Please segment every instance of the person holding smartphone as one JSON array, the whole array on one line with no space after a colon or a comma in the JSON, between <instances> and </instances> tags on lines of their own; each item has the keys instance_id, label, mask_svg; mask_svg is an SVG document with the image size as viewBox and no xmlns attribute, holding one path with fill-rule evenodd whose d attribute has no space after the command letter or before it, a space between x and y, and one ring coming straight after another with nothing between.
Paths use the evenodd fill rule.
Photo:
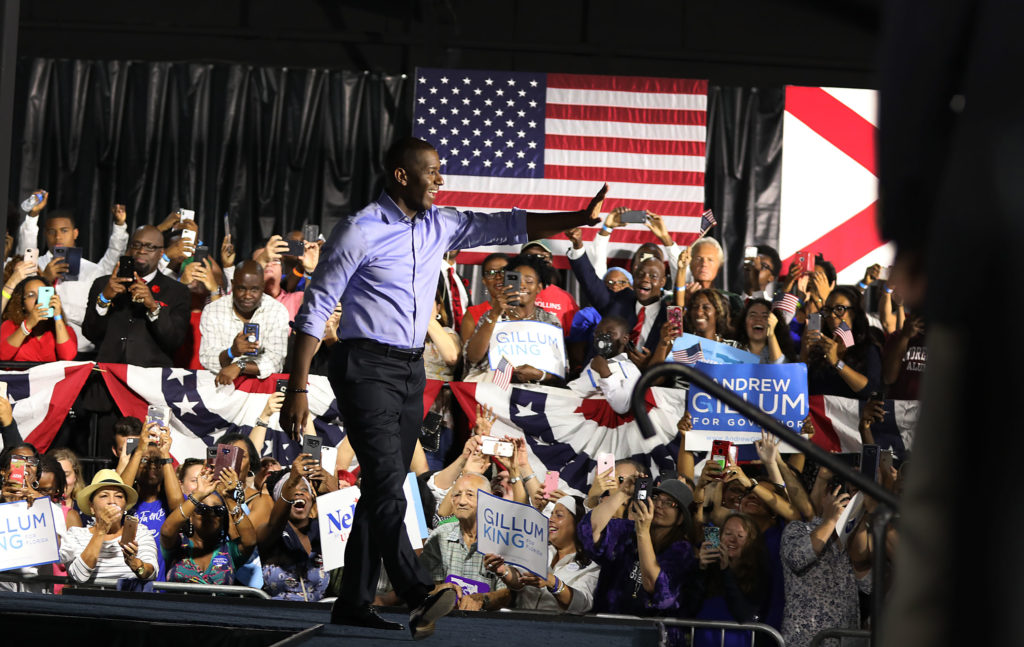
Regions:
<instances>
[{"instance_id":1,"label":"person holding smartphone","mask_svg":"<svg viewBox=\"0 0 1024 647\"><path fill-rule=\"evenodd\" d=\"M870 595L872 583L870 562L855 565L848 550L843 547L836 534L836 525L850 498L841 484L832 484L830 471L823 467L819 470L811 495L817 515L810 521L794 521L782 532L781 553L785 583L785 599L782 632L787 646L806 647L817 633L824 629L860 629L859 591ZM867 533L862 527L850 540L848 547L856 543L857 535Z\"/></svg>"},{"instance_id":2,"label":"person holding smartphone","mask_svg":"<svg viewBox=\"0 0 1024 647\"><path fill-rule=\"evenodd\" d=\"M721 620L744 623L761 621L763 606L768 598L770 576L757 523L745 514L734 511L722 523L719 542L703 541L698 554L699 569L686 590L689 598L687 616L703 620ZM738 647L752 644L752 634L738 631L727 631L723 638L719 630L704 630L695 632L693 647L709 647L723 644L730 647Z\"/></svg>"},{"instance_id":3,"label":"person holding smartphone","mask_svg":"<svg viewBox=\"0 0 1024 647\"><path fill-rule=\"evenodd\" d=\"M120 256L125 253L129 237L126 207L122 204L111 205L110 213L112 224L107 247L102 257L95 262L83 257L81 248L76 248L79 231L75 215L71 210L61 209L48 211L45 216L40 216L42 206L46 204L47 195L23 220L19 230L18 254L24 253L25 248L36 247L41 228L46 250L44 254L41 249L37 261L39 274L53 285L61 299L66 321L76 333L79 352L93 352L93 343L83 334L81 329L87 311L89 288L96 278L112 272ZM95 232L96 219L90 218L90 229Z\"/></svg>"},{"instance_id":4,"label":"person holding smartphone","mask_svg":"<svg viewBox=\"0 0 1024 647\"><path fill-rule=\"evenodd\" d=\"M51 362L61 360L73 360L78 352L77 336L65 320L61 300L47 281L41 277L28 277L15 287L0 324L0 361ZM40 303L39 294L48 295L45 303Z\"/></svg>"},{"instance_id":5,"label":"person holding smartphone","mask_svg":"<svg viewBox=\"0 0 1024 647\"><path fill-rule=\"evenodd\" d=\"M168 515L182 500L178 479L170 452L172 438L168 427L161 421L149 420L143 428L139 443L121 474L125 482L133 484L139 496L135 514L140 519L140 533L147 532L155 538L159 537L160 531ZM166 572L163 552L157 552L157 579L162 581Z\"/></svg>"},{"instance_id":6,"label":"person holding smartphone","mask_svg":"<svg viewBox=\"0 0 1024 647\"><path fill-rule=\"evenodd\" d=\"M160 530L160 546L166 564L168 581L231 585L236 581L235 574L251 555L256 545L256 530L242 506L230 498L230 492L239 476L230 468L225 468L221 473L219 482L214 480L211 468L203 466L195 479L195 486L182 503L168 515Z\"/></svg>"},{"instance_id":7,"label":"person holding smartphone","mask_svg":"<svg viewBox=\"0 0 1024 647\"><path fill-rule=\"evenodd\" d=\"M200 336L199 359L204 368L217 374L216 382L219 386L229 384L242 375L264 379L283 370L289 334L289 316L284 306L269 295L264 293L264 270L256 261L248 260L240 264L233 277L231 297L215 301L204 308L199 323ZM258 325L258 334L245 333L246 324Z\"/></svg>"},{"instance_id":8,"label":"person holding smartphone","mask_svg":"<svg viewBox=\"0 0 1024 647\"><path fill-rule=\"evenodd\" d=\"M125 512L134 507L138 499L138 493L126 484L114 470L105 469L97 472L90 484L75 497L82 512L95 518L91 527L69 527L60 547L60 560L66 566L69 575L75 582L86 583L102 578L151 580L156 576L157 550L153 535L141 529L132 542L120 543Z\"/></svg>"},{"instance_id":9,"label":"person holding smartphone","mask_svg":"<svg viewBox=\"0 0 1024 647\"><path fill-rule=\"evenodd\" d=\"M540 261L530 256L520 256L511 260L505 268L506 272L518 272L520 276L520 287L517 293L513 286L506 286L495 295L496 305L479 319L475 331L467 343L465 352L466 368L463 380L469 382L489 381L493 375L488 354L491 340L496 324L501 321L537 321L561 328L560 318L536 305L536 298L543 286L543 277L546 270ZM540 369L527 365L515 366L512 381L517 382L549 383L558 382L559 378Z\"/></svg>"},{"instance_id":10,"label":"person holding smartphone","mask_svg":"<svg viewBox=\"0 0 1024 647\"><path fill-rule=\"evenodd\" d=\"M861 296L856 289L846 286L840 286L833 289L820 309L821 321L821 330L806 330L801 345L800 360L808 364L808 390L811 395L834 395L865 400L870 393L880 390L882 369L880 345L876 342L861 304ZM837 333L844 324L853 342L848 346Z\"/></svg>"},{"instance_id":11,"label":"person holding smartphone","mask_svg":"<svg viewBox=\"0 0 1024 647\"><path fill-rule=\"evenodd\" d=\"M263 588L273 599L314 602L322 598L327 588L329 577L323 566L318 522L311 515L315 495L309 479L321 469L317 460L306 454L299 454L288 472L280 471L269 476L266 483L273 493L273 506L268 523L259 526L257 534L263 572Z\"/></svg>"},{"instance_id":12,"label":"person holding smartphone","mask_svg":"<svg viewBox=\"0 0 1024 647\"><path fill-rule=\"evenodd\" d=\"M602 569L595 592L593 611L597 613L615 613L645 616L674 614L685 608L684 585L696 567L693 548L688 540L691 522L689 508L694 496L687 485L676 479L667 479L654 488L646 501L637 501L634 494L639 476L630 476L581 521L577 530L584 548ZM629 504L630 519L614 519L615 512L624 504Z\"/></svg>"}]
</instances>

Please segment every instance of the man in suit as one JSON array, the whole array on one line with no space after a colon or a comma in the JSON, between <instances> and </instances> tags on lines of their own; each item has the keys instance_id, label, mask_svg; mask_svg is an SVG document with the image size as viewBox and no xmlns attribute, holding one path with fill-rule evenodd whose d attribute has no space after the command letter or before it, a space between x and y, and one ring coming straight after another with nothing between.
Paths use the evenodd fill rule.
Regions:
<instances>
[{"instance_id":1,"label":"man in suit","mask_svg":"<svg viewBox=\"0 0 1024 647\"><path fill-rule=\"evenodd\" d=\"M183 284L158 272L158 264L164 250L164 237L156 227L147 225L136 229L129 242L128 251L135 264L133 278L118 278L119 263L112 274L97 278L90 289L87 309L82 329L85 335L97 346L99 362L125 363L147 367L171 367L175 352L182 343L189 326L189 292Z\"/></svg>"},{"instance_id":2,"label":"man in suit","mask_svg":"<svg viewBox=\"0 0 1024 647\"><path fill-rule=\"evenodd\" d=\"M609 289L597 274L583 250L570 249L567 255L572 269L589 301L602 317L615 316L625 319L630 328L630 342L638 349L646 349L647 353L653 352L660 340L660 330L666 319L666 309L661 300L661 293L666 281L664 262L655 258L646 258L633 266L633 286L615 292Z\"/></svg>"}]
</instances>

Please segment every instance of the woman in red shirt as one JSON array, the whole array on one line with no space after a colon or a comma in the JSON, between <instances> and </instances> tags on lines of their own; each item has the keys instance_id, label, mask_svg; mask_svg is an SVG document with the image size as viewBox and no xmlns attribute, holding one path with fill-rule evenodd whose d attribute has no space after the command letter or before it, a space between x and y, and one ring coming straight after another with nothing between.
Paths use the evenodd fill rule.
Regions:
<instances>
[{"instance_id":1,"label":"woman in red shirt","mask_svg":"<svg viewBox=\"0 0 1024 647\"><path fill-rule=\"evenodd\" d=\"M39 289L50 284L40 277L30 277L20 282L14 290L3 315L3 320L0 326L0 361L49 362L59 360L73 360L77 354L77 339L75 333L65 322L59 297L55 292L47 305L37 303ZM49 308L53 309L52 320L48 315Z\"/></svg>"}]
</instances>

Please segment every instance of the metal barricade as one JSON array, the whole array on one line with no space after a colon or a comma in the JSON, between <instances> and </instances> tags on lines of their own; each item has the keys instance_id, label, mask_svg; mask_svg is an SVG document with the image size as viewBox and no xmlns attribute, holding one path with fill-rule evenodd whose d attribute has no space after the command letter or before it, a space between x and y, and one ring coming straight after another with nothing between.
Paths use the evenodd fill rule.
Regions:
<instances>
[{"instance_id":1,"label":"metal barricade","mask_svg":"<svg viewBox=\"0 0 1024 647\"><path fill-rule=\"evenodd\" d=\"M269 600L272 598L263 590L245 586L231 585L219 585L176 582L164 582L159 581L151 583L155 592L169 592L185 594L194 594L218 596L229 596L252 597Z\"/></svg>"},{"instance_id":2,"label":"metal barricade","mask_svg":"<svg viewBox=\"0 0 1024 647\"><path fill-rule=\"evenodd\" d=\"M151 584L154 592L160 592L217 596L253 597L268 600L272 598L264 590L244 586L152 581ZM119 580L99 578L86 583L79 583L67 576L60 576L41 574L35 575L11 572L0 572L0 582L11 582L25 584L61 584L67 587L95 590L117 590Z\"/></svg>"},{"instance_id":3,"label":"metal barricade","mask_svg":"<svg viewBox=\"0 0 1024 647\"><path fill-rule=\"evenodd\" d=\"M644 617L614 614L598 614L594 617L600 618L652 623L659 628L660 636L659 645L663 647L667 644L667 626L689 628L689 644L693 645L695 633L699 629L705 629L720 632L720 644L725 645L726 631L735 631L750 632L750 647L754 645L755 637L758 633L769 636L779 647L785 647L785 642L781 634L773 627L760 623L739 623L727 621L717 621L663 617Z\"/></svg>"},{"instance_id":4,"label":"metal barricade","mask_svg":"<svg viewBox=\"0 0 1024 647\"><path fill-rule=\"evenodd\" d=\"M819 647L826 639L840 639L840 645L843 645L842 638L856 638L863 639L865 645L871 639L872 635L870 631L865 630L843 629L826 629L817 633L812 639L809 647Z\"/></svg>"}]
</instances>

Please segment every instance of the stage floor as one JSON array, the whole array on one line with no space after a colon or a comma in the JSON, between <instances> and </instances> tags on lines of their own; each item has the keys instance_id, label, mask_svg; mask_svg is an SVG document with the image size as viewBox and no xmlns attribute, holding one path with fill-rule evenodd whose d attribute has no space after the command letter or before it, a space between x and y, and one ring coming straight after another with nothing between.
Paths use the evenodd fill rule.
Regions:
<instances>
[{"instance_id":1,"label":"stage floor","mask_svg":"<svg viewBox=\"0 0 1024 647\"><path fill-rule=\"evenodd\" d=\"M380 631L329 624L330 605L216 597L79 591L72 595L55 596L20 593L0 593L0 616L8 644L80 644L85 637L107 647L190 647L194 645L243 646L298 645L313 647L335 647L340 643L366 646L413 642L408 631ZM452 647L511 644L556 645L560 647L628 646L657 645L659 632L650 624L624 621L536 614L502 613L465 613L457 611L438 623L437 632L423 643L443 644ZM407 624L407 615L389 610L382 614L389 619ZM22 637L27 643L11 642Z\"/></svg>"}]
</instances>

